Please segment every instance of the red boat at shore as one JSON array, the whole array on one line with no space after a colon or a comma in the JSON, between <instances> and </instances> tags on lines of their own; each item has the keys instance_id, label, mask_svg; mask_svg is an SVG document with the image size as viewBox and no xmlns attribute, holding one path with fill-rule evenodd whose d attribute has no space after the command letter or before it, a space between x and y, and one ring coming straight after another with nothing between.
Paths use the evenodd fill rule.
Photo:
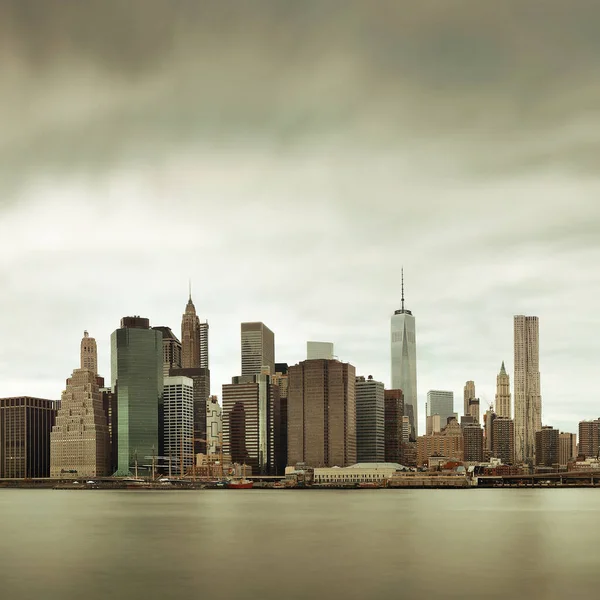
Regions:
<instances>
[{"instance_id":1,"label":"red boat at shore","mask_svg":"<svg viewBox=\"0 0 600 600\"><path fill-rule=\"evenodd\" d=\"M227 488L230 489L253 489L254 482L247 479L243 478L241 479L233 480L228 483Z\"/></svg>"}]
</instances>

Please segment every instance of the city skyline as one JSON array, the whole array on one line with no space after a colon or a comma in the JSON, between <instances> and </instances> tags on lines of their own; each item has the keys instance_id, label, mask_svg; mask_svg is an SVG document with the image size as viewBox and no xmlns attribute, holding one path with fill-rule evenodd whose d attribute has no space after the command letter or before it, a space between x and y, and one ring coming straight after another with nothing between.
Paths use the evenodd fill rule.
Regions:
<instances>
[{"instance_id":1,"label":"city skyline","mask_svg":"<svg viewBox=\"0 0 600 600\"><path fill-rule=\"evenodd\" d=\"M90 12L44 2L35 20L15 1L0 21L4 99L0 217L0 311L8 316L0 351L1 394L59 398L74 357L70 350L86 328L99 341L99 371L108 374L108 335L123 314L142 314L178 333L190 278L199 317L210 322L210 365L214 392L239 371L237 351L241 321L264 321L276 332L276 356L292 365L303 358L307 339L334 341L337 355L389 386L389 317L400 304L400 266L404 264L410 285L409 306L418 321L419 431L424 431L424 402L427 389L452 389L459 399L465 380L475 380L482 408L493 402L498 365L513 373L511 318L516 314L537 314L544 332L540 355L544 400L543 421L573 432L579 419L596 415L592 391L600 345L596 304L600 291L596 166L597 122L591 108L600 104L595 85L600 41L588 24L596 22L599 8L547 0L541 20L536 10L522 14L515 2L469 4L468 19L438 0L435 9L386 1L381 11L354 0L341 11L267 5L230 8L219 2L199 9L191 2L178 10L155 2ZM139 25L132 29L120 26L130 19ZM557 30L569 53L556 43Z\"/></svg>"}]
</instances>

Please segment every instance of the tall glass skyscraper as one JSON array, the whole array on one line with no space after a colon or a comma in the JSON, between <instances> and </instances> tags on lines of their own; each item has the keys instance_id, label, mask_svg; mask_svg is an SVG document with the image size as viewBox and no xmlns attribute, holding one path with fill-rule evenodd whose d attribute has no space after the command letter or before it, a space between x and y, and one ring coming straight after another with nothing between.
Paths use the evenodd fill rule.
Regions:
<instances>
[{"instance_id":1,"label":"tall glass skyscraper","mask_svg":"<svg viewBox=\"0 0 600 600\"><path fill-rule=\"evenodd\" d=\"M148 319L137 317L126 317L121 320L121 327L111 334L111 373L112 389L117 395L118 443L118 464L117 475L126 476L134 473L136 461L139 474L148 472L152 456L160 455L162 448L163 345L162 331L150 328Z\"/></svg>"},{"instance_id":2,"label":"tall glass skyscraper","mask_svg":"<svg viewBox=\"0 0 600 600\"><path fill-rule=\"evenodd\" d=\"M410 439L415 441L418 434L417 378L416 365L416 333L415 318L410 310L404 308L404 296L403 273L402 274L402 291L401 308L395 312L391 319L391 388L396 389L402 389L404 396L404 415L409 417L411 428Z\"/></svg>"}]
</instances>

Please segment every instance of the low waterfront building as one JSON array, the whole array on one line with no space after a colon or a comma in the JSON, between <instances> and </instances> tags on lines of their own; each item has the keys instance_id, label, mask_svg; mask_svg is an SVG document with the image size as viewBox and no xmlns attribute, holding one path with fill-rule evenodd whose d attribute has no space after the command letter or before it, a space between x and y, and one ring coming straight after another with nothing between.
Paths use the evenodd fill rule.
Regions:
<instances>
[{"instance_id":1,"label":"low waterfront building","mask_svg":"<svg viewBox=\"0 0 600 600\"><path fill-rule=\"evenodd\" d=\"M314 469L314 484L327 485L379 484L384 486L397 471L403 471L405 467L397 463L359 463L346 467L323 467Z\"/></svg>"}]
</instances>

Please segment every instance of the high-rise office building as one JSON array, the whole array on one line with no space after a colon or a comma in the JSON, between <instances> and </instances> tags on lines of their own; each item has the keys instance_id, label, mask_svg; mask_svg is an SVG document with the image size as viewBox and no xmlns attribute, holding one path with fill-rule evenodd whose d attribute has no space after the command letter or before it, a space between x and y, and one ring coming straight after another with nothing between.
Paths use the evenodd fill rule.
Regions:
<instances>
[{"instance_id":1,"label":"high-rise office building","mask_svg":"<svg viewBox=\"0 0 600 600\"><path fill-rule=\"evenodd\" d=\"M403 464L403 454L402 450L403 440L403 427L404 403L402 390L394 389L390 390L384 390L385 442L385 461L395 463ZM407 428L410 429L410 423Z\"/></svg>"},{"instance_id":2,"label":"high-rise office building","mask_svg":"<svg viewBox=\"0 0 600 600\"><path fill-rule=\"evenodd\" d=\"M281 475L285 473L285 468L287 465L287 453L288 403L288 363L275 363L275 375L272 376L272 383L278 386L279 390L279 409L275 411L275 451L276 473Z\"/></svg>"},{"instance_id":3,"label":"high-rise office building","mask_svg":"<svg viewBox=\"0 0 600 600\"><path fill-rule=\"evenodd\" d=\"M103 410L107 420L109 438L110 462L109 473L112 474L116 472L118 468L118 407L117 396L110 387L101 386L99 390L101 395Z\"/></svg>"},{"instance_id":4,"label":"high-rise office building","mask_svg":"<svg viewBox=\"0 0 600 600\"><path fill-rule=\"evenodd\" d=\"M442 423L441 418L439 414L434 414L426 416L426 435L431 435L434 433L440 433L442 429Z\"/></svg>"},{"instance_id":5,"label":"high-rise office building","mask_svg":"<svg viewBox=\"0 0 600 600\"><path fill-rule=\"evenodd\" d=\"M251 467L252 474L270 475L275 473L275 411L278 404L279 388L271 382L271 377L266 373L231 378L233 384L224 384L222 390L222 403L223 452L231 457L232 462Z\"/></svg>"},{"instance_id":6,"label":"high-rise office building","mask_svg":"<svg viewBox=\"0 0 600 600\"><path fill-rule=\"evenodd\" d=\"M170 376L164 378L163 398L164 412L164 435L163 439L164 455L170 463L170 472L182 475L194 464L193 443L194 427L193 415L194 405L193 380L183 376Z\"/></svg>"},{"instance_id":7,"label":"high-rise office building","mask_svg":"<svg viewBox=\"0 0 600 600\"><path fill-rule=\"evenodd\" d=\"M374 380L371 375L367 378L362 376L356 377L355 384L356 408L356 434L357 462L385 462L385 414L384 383Z\"/></svg>"},{"instance_id":8,"label":"high-rise office building","mask_svg":"<svg viewBox=\"0 0 600 600\"><path fill-rule=\"evenodd\" d=\"M562 432L559 435L559 465L565 468L570 461L576 458L577 454L577 443L576 434L572 433Z\"/></svg>"},{"instance_id":9,"label":"high-rise office building","mask_svg":"<svg viewBox=\"0 0 600 600\"><path fill-rule=\"evenodd\" d=\"M464 389L464 410L463 415L470 415L469 408L469 401L476 397L475 389L475 385L474 381L470 380L465 383Z\"/></svg>"},{"instance_id":10,"label":"high-rise office building","mask_svg":"<svg viewBox=\"0 0 600 600\"><path fill-rule=\"evenodd\" d=\"M469 401L468 412L467 414L473 418L473 423L480 423L480 402L479 398L470 398Z\"/></svg>"},{"instance_id":11,"label":"high-rise office building","mask_svg":"<svg viewBox=\"0 0 600 600\"><path fill-rule=\"evenodd\" d=\"M163 376L168 377L171 369L177 369L182 368L182 345L169 327L163 326L155 326L153 329L160 331L163 337Z\"/></svg>"},{"instance_id":12,"label":"high-rise office building","mask_svg":"<svg viewBox=\"0 0 600 600\"><path fill-rule=\"evenodd\" d=\"M493 452L493 423L497 416L491 405L484 415L484 450L485 458L491 457Z\"/></svg>"},{"instance_id":13,"label":"high-rise office building","mask_svg":"<svg viewBox=\"0 0 600 600\"><path fill-rule=\"evenodd\" d=\"M96 375L98 371L97 366L97 349L96 340L90 337L88 332L84 330L84 335L80 345L80 368L90 370Z\"/></svg>"},{"instance_id":14,"label":"high-rise office building","mask_svg":"<svg viewBox=\"0 0 600 600\"><path fill-rule=\"evenodd\" d=\"M515 451L518 462L532 463L535 457L536 445L535 432L541 430L541 402L539 360L539 317L518 315L514 319L514 357L515 435Z\"/></svg>"},{"instance_id":15,"label":"high-rise office building","mask_svg":"<svg viewBox=\"0 0 600 600\"><path fill-rule=\"evenodd\" d=\"M85 331L81 343L80 368L73 371L62 394L61 402L51 434L51 477L93 477L110 475L110 441L108 424L97 372L97 353L95 340Z\"/></svg>"},{"instance_id":16,"label":"high-rise office building","mask_svg":"<svg viewBox=\"0 0 600 600\"><path fill-rule=\"evenodd\" d=\"M208 347L208 321L200 322L192 299L190 290L189 298L182 319L181 327L182 365L183 368L209 368Z\"/></svg>"},{"instance_id":17,"label":"high-rise office building","mask_svg":"<svg viewBox=\"0 0 600 600\"><path fill-rule=\"evenodd\" d=\"M246 322L241 324L241 360L242 376L250 376L257 375L263 372L265 367L268 367L270 376L274 374L275 370L274 334L263 322Z\"/></svg>"},{"instance_id":18,"label":"high-rise office building","mask_svg":"<svg viewBox=\"0 0 600 600\"><path fill-rule=\"evenodd\" d=\"M325 342L307 341L307 360L314 360L318 359L333 360L334 358L334 344L329 342Z\"/></svg>"},{"instance_id":19,"label":"high-rise office building","mask_svg":"<svg viewBox=\"0 0 600 600\"><path fill-rule=\"evenodd\" d=\"M498 417L493 420L492 427L492 456L501 460L503 464L512 465L515 461L515 449L514 442L515 438L514 429L514 421L506 417Z\"/></svg>"},{"instance_id":20,"label":"high-rise office building","mask_svg":"<svg viewBox=\"0 0 600 600\"><path fill-rule=\"evenodd\" d=\"M600 417L599 419L593 420L581 421L579 424L579 449L578 454L587 458L599 458L600 442Z\"/></svg>"},{"instance_id":21,"label":"high-rise office building","mask_svg":"<svg viewBox=\"0 0 600 600\"><path fill-rule=\"evenodd\" d=\"M187 377L193 380L194 398L194 454L207 454L207 448L207 431L207 402L211 393L211 387L209 363L208 330L208 322L200 322L190 292L189 298L182 318L181 329L181 369L173 365L169 371L170 376L179 377Z\"/></svg>"},{"instance_id":22,"label":"high-rise office building","mask_svg":"<svg viewBox=\"0 0 600 600\"><path fill-rule=\"evenodd\" d=\"M497 416L502 417L511 418L511 402L510 381L510 377L506 371L503 360L499 374L497 376L497 387L495 399L495 409Z\"/></svg>"},{"instance_id":23,"label":"high-rise office building","mask_svg":"<svg viewBox=\"0 0 600 600\"><path fill-rule=\"evenodd\" d=\"M454 401L453 392L449 391L433 390L427 391L427 416L440 415L441 426L442 430L448 423L448 419L455 416L454 409Z\"/></svg>"},{"instance_id":24,"label":"high-rise office building","mask_svg":"<svg viewBox=\"0 0 600 600\"><path fill-rule=\"evenodd\" d=\"M559 463L559 431L550 426L545 426L536 432L535 436L536 442L536 452L535 454L536 466L551 467L557 467Z\"/></svg>"},{"instance_id":25,"label":"high-rise office building","mask_svg":"<svg viewBox=\"0 0 600 600\"><path fill-rule=\"evenodd\" d=\"M331 466L348 466L356 463L356 419L355 366L335 360L306 360L288 369L288 464L304 463L312 467Z\"/></svg>"},{"instance_id":26,"label":"high-rise office building","mask_svg":"<svg viewBox=\"0 0 600 600\"><path fill-rule=\"evenodd\" d=\"M217 396L209 396L207 403L207 454L215 455L220 453L222 444L222 409L219 404Z\"/></svg>"},{"instance_id":27,"label":"high-rise office building","mask_svg":"<svg viewBox=\"0 0 600 600\"><path fill-rule=\"evenodd\" d=\"M117 395L118 419L118 475L125 476L138 472L149 472L148 465L153 456L161 455L163 437L162 404L163 382L163 344L161 332L150 328L148 319L137 317L126 317L121 320L121 327L111 334L111 369L112 391Z\"/></svg>"},{"instance_id":28,"label":"high-rise office building","mask_svg":"<svg viewBox=\"0 0 600 600\"><path fill-rule=\"evenodd\" d=\"M471 462L483 462L483 430L479 424L474 423L467 425L463 428L462 428L464 440L464 461Z\"/></svg>"},{"instance_id":29,"label":"high-rise office building","mask_svg":"<svg viewBox=\"0 0 600 600\"><path fill-rule=\"evenodd\" d=\"M41 478L50 476L50 447L51 431L54 424L59 403L51 400L28 397L9 397L0 399L0 478Z\"/></svg>"},{"instance_id":30,"label":"high-rise office building","mask_svg":"<svg viewBox=\"0 0 600 600\"><path fill-rule=\"evenodd\" d=\"M391 319L391 388L396 389L402 389L404 396L404 414L409 417L411 425L411 440L415 442L418 434L417 374L416 367L416 331L415 318L410 310L405 309L404 298L403 269L402 272L402 287L401 308L395 312Z\"/></svg>"}]
</instances>

